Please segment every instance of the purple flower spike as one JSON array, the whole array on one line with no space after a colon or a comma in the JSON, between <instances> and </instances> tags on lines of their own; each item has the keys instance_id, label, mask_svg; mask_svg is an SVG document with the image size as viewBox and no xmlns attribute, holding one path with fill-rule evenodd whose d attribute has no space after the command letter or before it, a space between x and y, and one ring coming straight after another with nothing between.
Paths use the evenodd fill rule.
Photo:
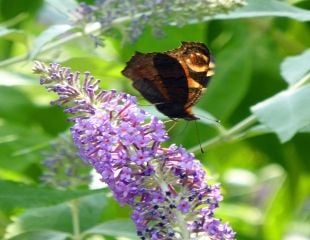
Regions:
<instances>
[{"instance_id":1,"label":"purple flower spike","mask_svg":"<svg viewBox=\"0 0 310 240\"><path fill-rule=\"evenodd\" d=\"M168 136L163 123L159 119L150 116L138 107L135 98L127 94L112 91L103 91L98 86L98 81L94 80L92 76L87 73L81 81L79 73L72 73L69 69L53 64L48 67L37 61L33 70L41 75L41 83L59 95L59 99L54 102L59 105L65 105L65 111L73 115L71 119L74 123L71 129L72 136L82 158L92 166L102 176L102 180L108 185L115 197L122 205L127 204L131 206L133 211L132 218L136 226L138 236L142 239L162 240L195 239L229 240L234 239L235 234L231 228L214 217L214 212L222 198L218 185L209 185L202 165L192 154L187 152L184 148L173 145L167 148L162 147L161 143L167 140Z\"/></svg>"}]
</instances>

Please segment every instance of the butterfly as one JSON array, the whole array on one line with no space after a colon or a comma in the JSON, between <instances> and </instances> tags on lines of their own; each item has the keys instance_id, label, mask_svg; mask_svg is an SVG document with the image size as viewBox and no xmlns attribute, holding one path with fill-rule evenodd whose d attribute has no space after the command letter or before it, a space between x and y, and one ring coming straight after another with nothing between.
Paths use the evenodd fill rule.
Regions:
<instances>
[{"instance_id":1,"label":"butterfly","mask_svg":"<svg viewBox=\"0 0 310 240\"><path fill-rule=\"evenodd\" d=\"M200 119L192 113L192 108L197 102L206 88L211 78L214 74L214 61L210 51L205 44L196 42L182 42L180 47L169 51L163 52L144 53L136 52L134 56L128 61L126 66L122 72L122 74L133 81L133 87L139 91L144 98L156 106L160 112L173 119L181 118L187 120L191 120Z\"/></svg>"}]
</instances>

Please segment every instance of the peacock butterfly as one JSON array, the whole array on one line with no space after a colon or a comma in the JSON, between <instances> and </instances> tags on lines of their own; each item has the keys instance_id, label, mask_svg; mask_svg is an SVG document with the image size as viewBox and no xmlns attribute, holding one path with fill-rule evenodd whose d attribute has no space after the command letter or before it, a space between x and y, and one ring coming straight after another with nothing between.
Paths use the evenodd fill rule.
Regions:
<instances>
[{"instance_id":1,"label":"peacock butterfly","mask_svg":"<svg viewBox=\"0 0 310 240\"><path fill-rule=\"evenodd\" d=\"M126 66L122 73L125 76L129 78L133 81L133 85L141 94L144 98L156 106L158 110L170 118L182 118L186 120L193 120L198 119L192 112L192 106L197 102L204 91L212 75L214 75L214 61L209 49L205 44L194 42L183 42L180 47L166 52L142 53L138 52L128 61Z\"/></svg>"}]
</instances>

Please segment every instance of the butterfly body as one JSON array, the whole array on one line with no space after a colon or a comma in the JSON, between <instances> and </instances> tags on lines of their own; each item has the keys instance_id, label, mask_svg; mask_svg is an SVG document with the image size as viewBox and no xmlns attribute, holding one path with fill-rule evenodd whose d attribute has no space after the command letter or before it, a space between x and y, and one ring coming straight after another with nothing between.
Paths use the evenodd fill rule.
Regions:
<instances>
[{"instance_id":1,"label":"butterfly body","mask_svg":"<svg viewBox=\"0 0 310 240\"><path fill-rule=\"evenodd\" d=\"M214 63L209 49L203 43L183 42L180 48L161 53L137 53L130 59L122 73L133 81L133 86L140 92L143 97L156 106L159 111L171 118L182 118L188 120L194 120L198 118L192 112L192 106L197 102L204 91L213 73Z\"/></svg>"}]
</instances>

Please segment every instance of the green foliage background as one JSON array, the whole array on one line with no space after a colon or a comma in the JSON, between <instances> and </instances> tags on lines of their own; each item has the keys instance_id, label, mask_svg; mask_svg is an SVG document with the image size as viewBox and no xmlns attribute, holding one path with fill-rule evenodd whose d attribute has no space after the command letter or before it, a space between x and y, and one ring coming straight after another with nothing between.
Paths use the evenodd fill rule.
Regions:
<instances>
[{"instance_id":1,"label":"green foliage background","mask_svg":"<svg viewBox=\"0 0 310 240\"><path fill-rule=\"evenodd\" d=\"M196 124L180 121L170 133L171 139L168 144L178 143L193 151L216 181L222 183L224 199L217 213L220 218L231 223L240 240L310 239L309 195L310 191L310 137L310 98L309 81L310 59L309 49L310 45L310 20L309 1L294 1L295 8L292 1L250 1L246 9L229 15L222 14L205 21L178 26L163 26L165 37L156 38L148 27L135 43L123 42L121 37L105 37L105 48L96 47L87 34L70 41L59 42L45 51L44 47L54 43L56 36L66 29L56 30L43 38L39 35L54 24L64 24L68 20L45 1L18 1L0 0L0 7L0 122L0 234L7 239L64 239L72 237L72 204L79 203L81 229L84 239L95 239L94 235L104 235L106 239L114 239L121 236L136 240L135 231L129 220L129 209L119 207L106 190L74 189L66 192L41 186L40 177L43 172L41 151L48 148L48 143L70 127L61 109L48 105L55 97L39 85L38 77L31 73L32 59L39 59L46 62L56 61L79 72L90 71L97 78L102 79L101 88L123 91L139 96L127 80L120 73L126 62L135 51L147 52L164 51L178 47L181 41L197 41L206 43L216 57L216 74L209 87L194 111L199 116L210 114L221 121L221 125L204 118ZM206 151L203 155L199 149L199 140ZM148 110L157 115L153 107L149 105ZM289 57L298 56L297 60ZM146 103L141 99L141 106Z\"/></svg>"}]
</instances>

